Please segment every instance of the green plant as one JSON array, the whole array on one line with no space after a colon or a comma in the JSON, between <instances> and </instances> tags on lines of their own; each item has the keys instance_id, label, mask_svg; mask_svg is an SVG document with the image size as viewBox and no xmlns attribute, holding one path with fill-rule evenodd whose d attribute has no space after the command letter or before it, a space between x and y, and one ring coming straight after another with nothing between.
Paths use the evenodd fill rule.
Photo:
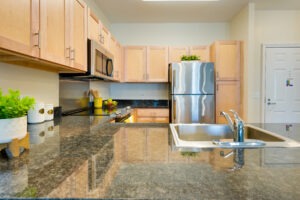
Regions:
<instances>
[{"instance_id":1,"label":"green plant","mask_svg":"<svg viewBox=\"0 0 300 200\"><path fill-rule=\"evenodd\" d=\"M186 56L188 55L184 55L181 57L181 61L185 61L196 60L200 60L200 58L198 56L194 55Z\"/></svg>"},{"instance_id":2,"label":"green plant","mask_svg":"<svg viewBox=\"0 0 300 200\"><path fill-rule=\"evenodd\" d=\"M33 198L37 197L37 192L38 194L37 188L32 186L29 186L27 187L21 192L16 195L18 197L29 198Z\"/></svg>"},{"instance_id":3,"label":"green plant","mask_svg":"<svg viewBox=\"0 0 300 200\"><path fill-rule=\"evenodd\" d=\"M9 89L8 95L4 95L3 96L1 88L0 91L0 119L4 119L21 117L26 115L29 109L32 108L35 102L34 98L26 97L21 98L20 91L16 90L13 90Z\"/></svg>"}]
</instances>

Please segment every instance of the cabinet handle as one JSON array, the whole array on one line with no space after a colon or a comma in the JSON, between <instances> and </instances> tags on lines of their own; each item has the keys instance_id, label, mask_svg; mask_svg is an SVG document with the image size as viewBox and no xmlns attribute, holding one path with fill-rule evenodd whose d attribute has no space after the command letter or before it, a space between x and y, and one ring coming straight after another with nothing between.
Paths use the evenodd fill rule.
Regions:
<instances>
[{"instance_id":1,"label":"cabinet handle","mask_svg":"<svg viewBox=\"0 0 300 200\"><path fill-rule=\"evenodd\" d=\"M70 53L71 49L70 51L71 47L67 47L69 48L66 48L66 58L70 58L70 55L71 51Z\"/></svg>"},{"instance_id":2,"label":"cabinet handle","mask_svg":"<svg viewBox=\"0 0 300 200\"><path fill-rule=\"evenodd\" d=\"M38 32L33 34L35 35L33 36L37 36L37 44L33 45L36 46L40 49L41 48L40 41L40 32Z\"/></svg>"},{"instance_id":3,"label":"cabinet handle","mask_svg":"<svg viewBox=\"0 0 300 200\"><path fill-rule=\"evenodd\" d=\"M73 50L70 50L70 60L75 60L75 49L71 49Z\"/></svg>"}]
</instances>

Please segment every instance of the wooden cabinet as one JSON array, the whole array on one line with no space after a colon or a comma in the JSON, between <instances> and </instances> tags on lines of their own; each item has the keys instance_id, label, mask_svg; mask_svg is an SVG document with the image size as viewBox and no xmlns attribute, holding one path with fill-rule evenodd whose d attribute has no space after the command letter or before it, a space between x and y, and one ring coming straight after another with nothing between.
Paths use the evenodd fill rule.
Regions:
<instances>
[{"instance_id":1,"label":"wooden cabinet","mask_svg":"<svg viewBox=\"0 0 300 200\"><path fill-rule=\"evenodd\" d=\"M109 43L110 45L109 49L114 56L114 63L113 78L121 82L122 80L123 82L123 56L122 51L123 53L122 47L115 38L111 35L110 38L111 38Z\"/></svg>"},{"instance_id":2,"label":"wooden cabinet","mask_svg":"<svg viewBox=\"0 0 300 200\"><path fill-rule=\"evenodd\" d=\"M41 68L45 65L47 70L54 70L65 71L63 70L78 72L86 71L86 66L87 46L86 42L87 36L87 24L86 20L87 16L87 6L83 0L24 0L16 2L7 0L1 0L0 17L10 20L1 20L0 25L7 28L0 29L0 48L7 51L5 52L8 56L10 51L21 53L12 55L12 63L30 66ZM21 54L29 55L27 58ZM1 61L9 62L9 59ZM32 59L32 57L37 58L39 59Z\"/></svg>"},{"instance_id":3,"label":"wooden cabinet","mask_svg":"<svg viewBox=\"0 0 300 200\"><path fill-rule=\"evenodd\" d=\"M209 52L209 47L207 46L191 46L189 49L189 55L195 55L199 57L201 62L208 62L210 61Z\"/></svg>"},{"instance_id":4,"label":"wooden cabinet","mask_svg":"<svg viewBox=\"0 0 300 200\"><path fill-rule=\"evenodd\" d=\"M144 82L146 75L146 47L144 46L128 46L124 48L124 56L125 76L125 81L128 82Z\"/></svg>"},{"instance_id":5,"label":"wooden cabinet","mask_svg":"<svg viewBox=\"0 0 300 200\"><path fill-rule=\"evenodd\" d=\"M230 109L234 109L241 117L241 94L240 90L241 74L240 75L241 67L241 41L216 41L211 45L210 49L210 53L211 61L215 63L216 83L216 123L227 123L224 117L219 115L221 111L229 112Z\"/></svg>"},{"instance_id":6,"label":"wooden cabinet","mask_svg":"<svg viewBox=\"0 0 300 200\"><path fill-rule=\"evenodd\" d=\"M221 124L227 124L225 117L220 115L220 111L224 111L230 114L229 111L231 108L240 114L241 108L240 87L240 81L217 81L216 84L216 123Z\"/></svg>"},{"instance_id":7,"label":"wooden cabinet","mask_svg":"<svg viewBox=\"0 0 300 200\"><path fill-rule=\"evenodd\" d=\"M184 55L188 55L189 53L189 48L187 47L169 47L169 63L174 62L181 62L181 57Z\"/></svg>"},{"instance_id":8,"label":"wooden cabinet","mask_svg":"<svg viewBox=\"0 0 300 200\"><path fill-rule=\"evenodd\" d=\"M66 18L68 13L67 10L67 0L40 0L40 29L39 33L40 41L40 58L53 62L64 65L69 65L69 59L66 53L68 47L66 47L67 43L67 39L68 35L67 34L68 22Z\"/></svg>"},{"instance_id":9,"label":"wooden cabinet","mask_svg":"<svg viewBox=\"0 0 300 200\"><path fill-rule=\"evenodd\" d=\"M68 57L70 58L70 65L71 67L85 71L87 70L87 6L83 0L69 0L70 10L70 16L69 20L70 26L69 32L68 34L70 38L69 38L67 47L69 48L69 53Z\"/></svg>"},{"instance_id":10,"label":"wooden cabinet","mask_svg":"<svg viewBox=\"0 0 300 200\"><path fill-rule=\"evenodd\" d=\"M147 64L146 81L151 82L168 82L168 47L158 46L148 46L147 49Z\"/></svg>"},{"instance_id":11,"label":"wooden cabinet","mask_svg":"<svg viewBox=\"0 0 300 200\"><path fill-rule=\"evenodd\" d=\"M39 53L38 42L39 18L39 0L21 0L17 1L5 0L0 0L0 28L0 48L6 49L23 54L37 57Z\"/></svg>"},{"instance_id":12,"label":"wooden cabinet","mask_svg":"<svg viewBox=\"0 0 300 200\"><path fill-rule=\"evenodd\" d=\"M168 82L168 54L167 47L151 46L145 47L147 46L128 46L124 48L124 54L125 76L125 81L128 82Z\"/></svg>"},{"instance_id":13,"label":"wooden cabinet","mask_svg":"<svg viewBox=\"0 0 300 200\"><path fill-rule=\"evenodd\" d=\"M126 144L125 150L126 154L124 159L128 162L162 162L160 161L167 162L168 160L168 128L131 128L127 127L125 130L125 136Z\"/></svg>"},{"instance_id":14,"label":"wooden cabinet","mask_svg":"<svg viewBox=\"0 0 300 200\"><path fill-rule=\"evenodd\" d=\"M100 26L100 43L106 50L110 51L109 47L110 43L109 45L110 37L110 33L108 29L102 24Z\"/></svg>"},{"instance_id":15,"label":"wooden cabinet","mask_svg":"<svg viewBox=\"0 0 300 200\"><path fill-rule=\"evenodd\" d=\"M100 21L90 8L88 8L88 38L92 40L100 42L100 26L101 22Z\"/></svg>"},{"instance_id":16,"label":"wooden cabinet","mask_svg":"<svg viewBox=\"0 0 300 200\"><path fill-rule=\"evenodd\" d=\"M169 109L165 108L156 108L152 109L148 108L137 108L136 111L136 122L149 123L168 123L169 121Z\"/></svg>"},{"instance_id":17,"label":"wooden cabinet","mask_svg":"<svg viewBox=\"0 0 300 200\"><path fill-rule=\"evenodd\" d=\"M126 157L126 161L133 162L143 161L147 158L145 158L146 148L146 129L144 128L126 128L125 133L127 142L126 151L127 152Z\"/></svg>"},{"instance_id":18,"label":"wooden cabinet","mask_svg":"<svg viewBox=\"0 0 300 200\"><path fill-rule=\"evenodd\" d=\"M240 80L240 65L241 48L240 41L216 41L216 42L212 44L210 49L211 61L215 63L216 76L216 80Z\"/></svg>"}]
</instances>

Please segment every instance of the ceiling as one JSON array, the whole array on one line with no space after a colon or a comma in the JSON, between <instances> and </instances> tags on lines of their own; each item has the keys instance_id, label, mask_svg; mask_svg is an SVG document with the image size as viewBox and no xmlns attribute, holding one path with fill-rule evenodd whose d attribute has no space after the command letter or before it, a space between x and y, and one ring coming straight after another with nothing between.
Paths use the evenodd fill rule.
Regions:
<instances>
[{"instance_id":1,"label":"ceiling","mask_svg":"<svg viewBox=\"0 0 300 200\"><path fill-rule=\"evenodd\" d=\"M254 2L257 9L280 10L300 10L300 0L224 0L208 2L144 2L141 0L94 0L99 7L110 22L111 23L161 23L200 22L226 22L231 20L233 16L237 14L240 10L250 2Z\"/></svg>"}]
</instances>

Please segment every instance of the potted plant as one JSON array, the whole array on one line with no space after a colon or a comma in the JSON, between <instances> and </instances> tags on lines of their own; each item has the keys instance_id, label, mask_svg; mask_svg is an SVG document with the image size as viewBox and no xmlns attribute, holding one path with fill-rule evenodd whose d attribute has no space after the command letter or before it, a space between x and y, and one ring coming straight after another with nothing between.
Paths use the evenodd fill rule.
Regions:
<instances>
[{"instance_id":1,"label":"potted plant","mask_svg":"<svg viewBox=\"0 0 300 200\"><path fill-rule=\"evenodd\" d=\"M32 108L35 102L34 98L26 97L21 98L20 92L17 90L9 90L8 95L3 95L0 88L0 143L8 143L12 141L12 139L21 139L25 137L27 133L27 113L30 108Z\"/></svg>"}]
</instances>

